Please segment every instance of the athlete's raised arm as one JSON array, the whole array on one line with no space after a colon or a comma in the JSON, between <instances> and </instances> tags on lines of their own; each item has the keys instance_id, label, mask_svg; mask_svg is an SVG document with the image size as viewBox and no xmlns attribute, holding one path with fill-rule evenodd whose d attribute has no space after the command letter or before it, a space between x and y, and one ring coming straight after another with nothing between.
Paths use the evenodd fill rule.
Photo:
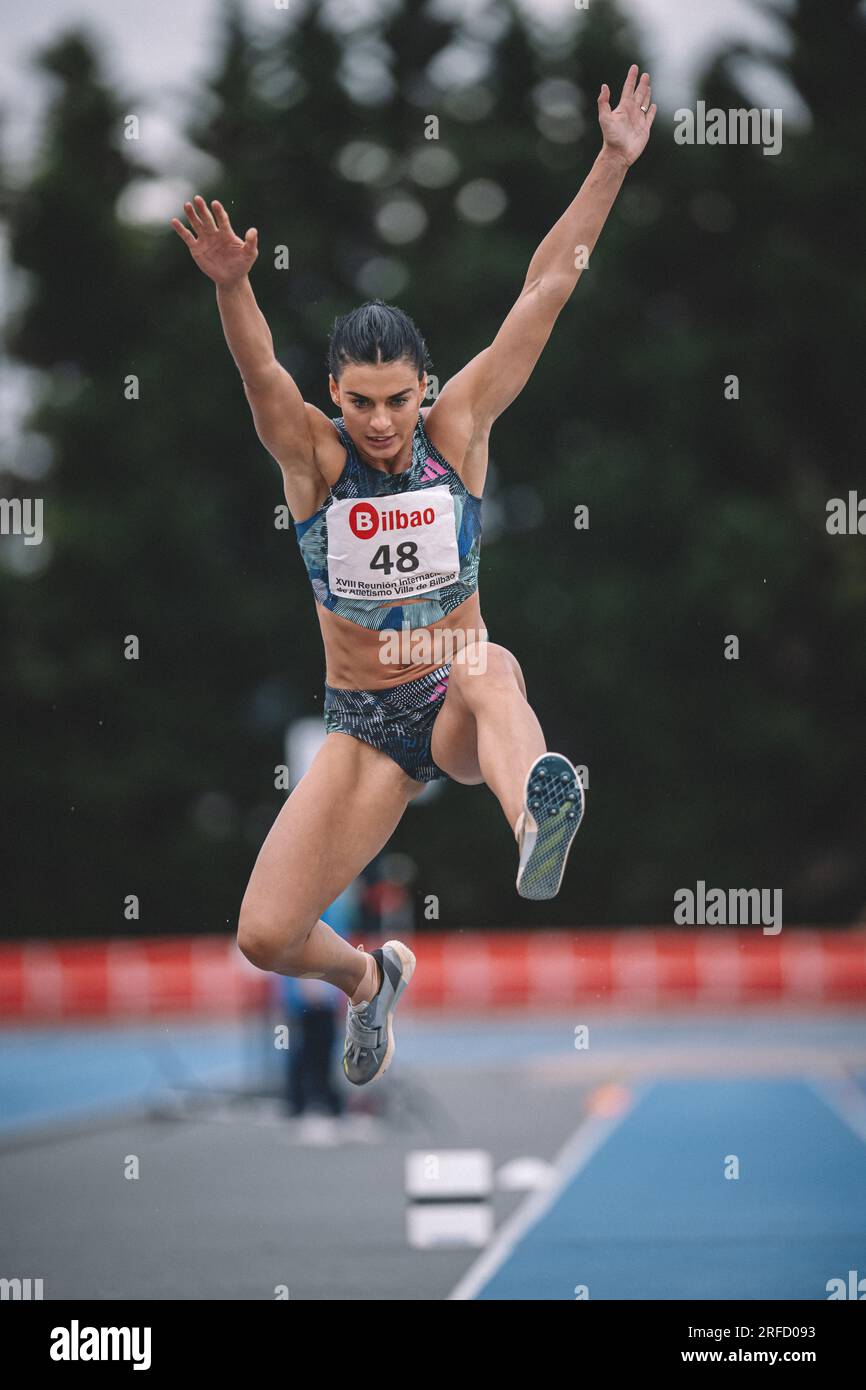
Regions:
<instances>
[{"instance_id":1,"label":"athlete's raised arm","mask_svg":"<svg viewBox=\"0 0 866 1390\"><path fill-rule=\"evenodd\" d=\"M650 103L651 89L649 75L644 72L639 81L637 64L630 67L617 108L611 110L607 85L603 83L598 99L598 112L604 145L574 200L541 243L531 260L523 289L492 343L447 382L439 397L450 418L458 418L469 434L483 433L522 391L549 337L558 316L573 291L587 259L595 245L627 171L644 150L657 107Z\"/></svg>"},{"instance_id":2,"label":"athlete's raised arm","mask_svg":"<svg viewBox=\"0 0 866 1390\"><path fill-rule=\"evenodd\" d=\"M309 479L311 500L320 481L315 465L315 450L308 409L294 380L276 359L271 333L254 297L248 274L258 255L256 228L250 228L242 240L233 230L224 207L214 199L211 210L204 199L198 195L184 206L192 232L175 217L170 223L185 242L197 266L216 283L216 297L226 341L240 373L260 441L279 464L287 481L292 480L300 509L305 505L297 485Z\"/></svg>"}]
</instances>

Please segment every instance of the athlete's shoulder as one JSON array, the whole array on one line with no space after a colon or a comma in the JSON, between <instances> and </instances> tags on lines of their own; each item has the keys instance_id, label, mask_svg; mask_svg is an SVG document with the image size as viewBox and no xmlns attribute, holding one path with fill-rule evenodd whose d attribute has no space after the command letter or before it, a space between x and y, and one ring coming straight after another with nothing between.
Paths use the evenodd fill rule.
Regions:
<instances>
[{"instance_id":1,"label":"athlete's shoulder","mask_svg":"<svg viewBox=\"0 0 866 1390\"><path fill-rule=\"evenodd\" d=\"M347 464L347 449L337 423L342 424L342 416L331 418L317 407L305 401L306 411L314 446L314 454L316 466L325 486L322 499L327 496L327 491L337 480Z\"/></svg>"},{"instance_id":2,"label":"athlete's shoulder","mask_svg":"<svg viewBox=\"0 0 866 1390\"><path fill-rule=\"evenodd\" d=\"M330 417L310 402L305 402L305 408L310 429L315 443L322 443L327 444L334 440L339 441L339 432L336 424L342 424L342 416Z\"/></svg>"},{"instance_id":3,"label":"athlete's shoulder","mask_svg":"<svg viewBox=\"0 0 866 1390\"><path fill-rule=\"evenodd\" d=\"M487 470L489 429L478 431L462 413L452 410L443 394L433 405L421 410L423 429L426 437L437 453L460 478L470 495L481 498Z\"/></svg>"},{"instance_id":4,"label":"athlete's shoulder","mask_svg":"<svg viewBox=\"0 0 866 1390\"><path fill-rule=\"evenodd\" d=\"M343 442L345 435L342 416L329 417L317 407L307 402L306 409L317 457L323 456L332 460L339 460L345 458L345 446Z\"/></svg>"},{"instance_id":5,"label":"athlete's shoulder","mask_svg":"<svg viewBox=\"0 0 866 1390\"><path fill-rule=\"evenodd\" d=\"M459 460L465 449L459 430L447 412L442 412L437 401L431 406L421 407L416 428L422 433L439 454L448 461L455 470L459 472Z\"/></svg>"}]
</instances>

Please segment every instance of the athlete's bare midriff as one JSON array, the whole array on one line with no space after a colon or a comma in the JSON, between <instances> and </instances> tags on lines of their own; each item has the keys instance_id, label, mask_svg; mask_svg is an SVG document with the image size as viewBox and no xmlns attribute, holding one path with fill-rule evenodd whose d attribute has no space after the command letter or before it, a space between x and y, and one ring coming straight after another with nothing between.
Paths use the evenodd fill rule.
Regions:
<instances>
[{"instance_id":1,"label":"athlete's bare midriff","mask_svg":"<svg viewBox=\"0 0 866 1390\"><path fill-rule=\"evenodd\" d=\"M322 632L326 661L326 683L333 687L348 689L382 689L422 676L451 660L465 641L468 660L480 639L484 625L480 610L478 590L444 618L426 628L416 628L402 636L402 644L409 659L406 664L381 659L386 654L381 633L363 628L316 603L316 610ZM435 635L437 631L443 634L447 631L465 633L465 638L442 636L437 643ZM412 660L413 648L416 654L432 656L433 660Z\"/></svg>"},{"instance_id":2,"label":"athlete's bare midriff","mask_svg":"<svg viewBox=\"0 0 866 1390\"><path fill-rule=\"evenodd\" d=\"M315 606L322 634L326 663L326 684L344 689L384 689L422 676L446 663L465 644L468 659L486 633L477 589L463 603L432 625L400 633L399 661L391 661L385 644L394 642L393 629L388 632L368 629L339 616L316 601ZM470 493L481 496L488 457L487 438L472 441L468 449L434 407L421 408L427 435L435 447L462 478ZM346 452L333 422L322 416L317 448L317 466L324 482L316 507L321 506L345 466ZM401 608L424 602L423 598L401 600Z\"/></svg>"}]
</instances>

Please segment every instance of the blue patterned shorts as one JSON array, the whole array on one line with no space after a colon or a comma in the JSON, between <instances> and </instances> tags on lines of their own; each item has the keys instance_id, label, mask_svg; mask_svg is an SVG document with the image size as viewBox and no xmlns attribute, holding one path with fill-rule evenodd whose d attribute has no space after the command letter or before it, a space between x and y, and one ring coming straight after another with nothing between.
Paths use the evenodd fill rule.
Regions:
<instances>
[{"instance_id":1,"label":"blue patterned shorts","mask_svg":"<svg viewBox=\"0 0 866 1390\"><path fill-rule=\"evenodd\" d=\"M432 728L447 692L451 662L420 677L385 689L351 690L331 687L325 682L324 719L326 732L344 732L386 753L413 779L424 782L448 777L433 761L431 751Z\"/></svg>"}]
</instances>

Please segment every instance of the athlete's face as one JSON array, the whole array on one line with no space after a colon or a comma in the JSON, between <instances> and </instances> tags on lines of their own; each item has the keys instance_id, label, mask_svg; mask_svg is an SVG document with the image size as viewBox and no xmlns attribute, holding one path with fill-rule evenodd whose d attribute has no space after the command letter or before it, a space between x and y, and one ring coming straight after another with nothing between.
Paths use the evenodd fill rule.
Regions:
<instances>
[{"instance_id":1,"label":"athlete's face","mask_svg":"<svg viewBox=\"0 0 866 1390\"><path fill-rule=\"evenodd\" d=\"M404 360L385 364L351 364L344 367L338 382L330 375L329 382L332 399L340 409L350 436L367 452L378 457L389 458L396 456L406 442L412 438L427 385L426 375L419 381L413 364Z\"/></svg>"}]
</instances>

